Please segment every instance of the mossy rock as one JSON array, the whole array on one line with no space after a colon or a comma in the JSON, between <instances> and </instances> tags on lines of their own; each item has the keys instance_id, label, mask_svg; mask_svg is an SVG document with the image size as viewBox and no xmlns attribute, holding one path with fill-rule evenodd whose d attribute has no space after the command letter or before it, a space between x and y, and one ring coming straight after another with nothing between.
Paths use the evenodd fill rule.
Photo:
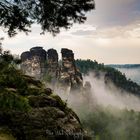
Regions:
<instances>
[{"instance_id":1,"label":"mossy rock","mask_svg":"<svg viewBox=\"0 0 140 140\"><path fill-rule=\"evenodd\" d=\"M33 77L31 77L27 75L22 75L24 80L30 85L34 85L39 88L40 88L44 87L43 83L41 81L37 80Z\"/></svg>"},{"instance_id":2,"label":"mossy rock","mask_svg":"<svg viewBox=\"0 0 140 140\"><path fill-rule=\"evenodd\" d=\"M48 107L39 108L35 108L31 110L32 111L26 113L14 111L10 112L5 112L4 114L0 112L0 117L2 120L2 122L0 121L1 126L4 123L12 132L17 139L26 140L33 140L37 138L35 137L49 138L49 140L50 140L50 137L56 138L60 137L59 133L57 132L63 132L63 134L62 134L64 138L74 137L74 135L72 134L79 133L84 133L82 129L81 125L77 119L75 117L72 112L67 113L56 107L50 107L46 106ZM36 139L39 140L41 139Z\"/></svg>"},{"instance_id":3,"label":"mossy rock","mask_svg":"<svg viewBox=\"0 0 140 140\"><path fill-rule=\"evenodd\" d=\"M29 103L28 104L28 99L20 95L19 96L17 92L16 94L16 90L12 89L6 89L1 92L0 93L0 109L5 111L8 110L6 111L12 110L16 110L23 111L25 112L30 110L31 109Z\"/></svg>"},{"instance_id":4,"label":"mossy rock","mask_svg":"<svg viewBox=\"0 0 140 140\"><path fill-rule=\"evenodd\" d=\"M46 89L44 85L40 81L36 80L32 77L23 75L21 72L14 70L12 72L8 69L3 74L2 72L0 76L3 75L0 82L3 84L0 93L0 126L7 126L11 133L10 134L3 132L0 136L0 140L15 140L14 137L18 140L50 140L65 139L74 140L74 133L79 133L84 136L84 132L81 125L78 117L72 110L68 108L66 103L62 101L58 95L53 94L51 89ZM61 136L59 133L60 131L64 133ZM81 140L81 138L76 139Z\"/></svg>"},{"instance_id":5,"label":"mossy rock","mask_svg":"<svg viewBox=\"0 0 140 140\"><path fill-rule=\"evenodd\" d=\"M13 136L7 127L3 128L5 127L1 128L0 129L0 140L15 140L17 139L13 137Z\"/></svg>"},{"instance_id":6,"label":"mossy rock","mask_svg":"<svg viewBox=\"0 0 140 140\"><path fill-rule=\"evenodd\" d=\"M63 109L65 109L67 105L67 103L62 100L59 96L55 94L52 94L49 96L56 100L58 104L56 105Z\"/></svg>"},{"instance_id":7,"label":"mossy rock","mask_svg":"<svg viewBox=\"0 0 140 140\"><path fill-rule=\"evenodd\" d=\"M16 140L12 135L3 133L0 133L0 140Z\"/></svg>"}]
</instances>

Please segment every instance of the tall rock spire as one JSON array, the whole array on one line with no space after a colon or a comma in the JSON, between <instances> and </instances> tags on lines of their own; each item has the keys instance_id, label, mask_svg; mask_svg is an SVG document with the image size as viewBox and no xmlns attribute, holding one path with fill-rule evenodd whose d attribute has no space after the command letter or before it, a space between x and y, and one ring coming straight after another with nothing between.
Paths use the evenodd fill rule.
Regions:
<instances>
[{"instance_id":1,"label":"tall rock spire","mask_svg":"<svg viewBox=\"0 0 140 140\"><path fill-rule=\"evenodd\" d=\"M79 89L79 87L83 85L83 81L82 76L78 69L76 67L75 62L74 55L73 51L66 48L64 48L61 50L62 56L62 63L60 75L60 81L62 81L66 84L69 84L70 85L72 90Z\"/></svg>"},{"instance_id":2,"label":"tall rock spire","mask_svg":"<svg viewBox=\"0 0 140 140\"><path fill-rule=\"evenodd\" d=\"M73 51L66 48L61 49L62 58L61 63L62 64L59 64L58 55L57 51L54 49L50 49L46 52L42 47L33 47L35 48L31 48L30 51L22 53L21 57L22 63L21 67L23 71L25 71L26 74L33 76L39 79L44 79L46 78L48 82L54 86L57 83L63 86L64 88L69 87L73 90L78 89L83 86L83 82L82 75L78 69L77 68L75 64L74 54Z\"/></svg>"}]
</instances>

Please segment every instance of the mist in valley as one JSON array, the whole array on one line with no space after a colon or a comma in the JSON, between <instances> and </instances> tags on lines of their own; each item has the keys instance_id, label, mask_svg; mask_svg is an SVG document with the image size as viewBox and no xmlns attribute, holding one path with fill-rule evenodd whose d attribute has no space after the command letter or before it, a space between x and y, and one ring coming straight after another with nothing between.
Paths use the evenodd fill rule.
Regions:
<instances>
[{"instance_id":1,"label":"mist in valley","mask_svg":"<svg viewBox=\"0 0 140 140\"><path fill-rule=\"evenodd\" d=\"M130 79L135 82L139 84L140 86L140 67L136 68L117 68L118 70L125 74L128 79Z\"/></svg>"},{"instance_id":2,"label":"mist in valley","mask_svg":"<svg viewBox=\"0 0 140 140\"><path fill-rule=\"evenodd\" d=\"M85 83L88 81L91 85L91 89L88 90L91 90L87 92L86 90L71 92L70 94L70 88L68 88L63 92L58 88L55 89L55 93L59 93L57 94L61 96L61 98L67 102L69 106L72 106L73 108L77 107L81 107L80 104L87 105L88 103L91 107L92 104L94 108L95 105L100 105L104 107L112 106L113 107L120 109L126 109L131 110L140 111L140 98L134 95L116 87L112 82L106 83L105 82L104 75L102 72L98 78L94 72L90 72L89 74L83 77Z\"/></svg>"},{"instance_id":3,"label":"mist in valley","mask_svg":"<svg viewBox=\"0 0 140 140\"><path fill-rule=\"evenodd\" d=\"M53 89L53 93L57 94L58 95L67 103L68 107L72 108L73 111L77 114L86 133L91 136L94 140L138 140L140 137L139 135L140 131L139 127L140 123L140 98L131 93L126 92L126 91L115 86L111 81L105 82L105 73L101 72L100 71L98 77L97 74L93 71L86 74L88 75L83 75L83 79L84 87L78 90L72 91L71 92L70 86L62 85L60 87L60 84L56 82L56 84L52 84L46 83L46 87L49 88ZM132 75L135 74L135 70L128 73Z\"/></svg>"},{"instance_id":4,"label":"mist in valley","mask_svg":"<svg viewBox=\"0 0 140 140\"><path fill-rule=\"evenodd\" d=\"M140 107L140 98L136 96L135 97L132 93L128 93L116 87L113 83L109 82L110 83L105 83L104 77L104 73L100 73L100 75L98 78L94 72L90 72L89 74L83 77L85 84L87 81L91 83L91 88L85 90L72 92L70 93L70 89L64 90L67 92L61 92L59 88L58 87L56 91L55 89L55 93L59 93L59 95L62 99L66 101L69 107L73 109L77 114L81 121L83 126L84 126L86 132L90 134L93 138L93 139L106 140L118 139L121 140L137 140L139 139L139 135L138 135L140 131L138 127L140 123L139 119L140 119L139 115ZM134 132L131 130L135 129L135 131Z\"/></svg>"}]
</instances>

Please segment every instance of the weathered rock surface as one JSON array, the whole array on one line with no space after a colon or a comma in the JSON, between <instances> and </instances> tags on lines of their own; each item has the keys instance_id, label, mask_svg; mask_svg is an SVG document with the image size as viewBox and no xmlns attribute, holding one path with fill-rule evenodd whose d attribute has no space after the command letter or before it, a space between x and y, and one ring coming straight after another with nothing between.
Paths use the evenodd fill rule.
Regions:
<instances>
[{"instance_id":1,"label":"weathered rock surface","mask_svg":"<svg viewBox=\"0 0 140 140\"><path fill-rule=\"evenodd\" d=\"M64 139L67 139L71 137L74 139L74 135L78 134L78 132L81 136L79 138L84 134L80 124L79 122L73 114L73 112L71 111L62 110L56 107L52 107L46 106L45 107L41 107L32 109L30 112L26 113L16 111L4 112L0 113L0 117L2 121L0 121L0 126L4 125L8 126L9 130L12 132L13 136L19 140L39 140L43 139L43 138L47 140L47 139L56 138L54 139L60 138L63 136ZM61 135L58 133L62 133Z\"/></svg>"},{"instance_id":2,"label":"weathered rock surface","mask_svg":"<svg viewBox=\"0 0 140 140\"><path fill-rule=\"evenodd\" d=\"M58 61L58 55L57 51L53 49L49 49L47 52L47 65L46 72L45 76L50 77L50 81L48 78L47 82L48 82L52 85L54 85L52 87L54 88L57 82L58 76L60 71Z\"/></svg>"},{"instance_id":3,"label":"weathered rock surface","mask_svg":"<svg viewBox=\"0 0 140 140\"><path fill-rule=\"evenodd\" d=\"M7 72L7 78L10 80L8 82L10 83L4 85L2 90L0 90L0 99L4 104L0 103L0 128L4 128L6 126L8 131L11 132L12 135L15 139L20 140L55 140L59 139L70 140L76 139L81 140L82 138L86 139L86 137L84 137L84 132L81 126L79 119L75 113L69 108L67 106L65 102L63 102L59 96L53 94L51 89L46 89L43 84L39 81L29 76L22 75L22 73L19 73L15 71L15 75L14 80L9 78L8 77L11 77L12 72L11 74ZM16 83L17 78L18 76L18 83ZM12 86L16 84L16 88ZM29 106L25 107L24 106L24 105L28 105ZM7 139L5 140L9 140L11 139ZM12 137L10 138L13 140Z\"/></svg>"},{"instance_id":4,"label":"weathered rock surface","mask_svg":"<svg viewBox=\"0 0 140 140\"><path fill-rule=\"evenodd\" d=\"M53 77L57 77L59 67L58 62L58 55L57 51L53 49L49 49L47 52L47 59L48 57L47 62L47 69L48 73L52 75Z\"/></svg>"},{"instance_id":5,"label":"weathered rock surface","mask_svg":"<svg viewBox=\"0 0 140 140\"><path fill-rule=\"evenodd\" d=\"M21 54L22 65L21 63L21 69L27 74L31 76L33 76L37 78L38 79L40 79L43 75L45 73L46 67L45 63L47 56L46 51L41 47L33 47L35 48L31 48L30 51L24 52Z\"/></svg>"},{"instance_id":6,"label":"weathered rock surface","mask_svg":"<svg viewBox=\"0 0 140 140\"><path fill-rule=\"evenodd\" d=\"M83 86L83 82L82 75L76 67L74 58L74 54L73 51L65 48L64 47L61 51L62 55L62 64L61 69L60 76L59 80L63 83L69 85L70 85L71 89L71 90L78 89Z\"/></svg>"},{"instance_id":7,"label":"weathered rock surface","mask_svg":"<svg viewBox=\"0 0 140 140\"><path fill-rule=\"evenodd\" d=\"M27 73L25 74L30 74L31 72L31 75L36 77L39 78L46 79L43 77L46 77L47 82L49 82L54 86L57 84L55 83L59 83L59 86L67 87L71 87L71 91L72 90L80 89L83 85L83 82L82 75L78 69L75 64L74 54L73 51L68 49L64 48L61 50L62 58L62 64L59 64L58 59L58 55L57 51L53 49L49 49L47 52L41 47L35 47L30 49L30 52L26 52L22 53L21 57L22 63L21 68Z\"/></svg>"}]
</instances>

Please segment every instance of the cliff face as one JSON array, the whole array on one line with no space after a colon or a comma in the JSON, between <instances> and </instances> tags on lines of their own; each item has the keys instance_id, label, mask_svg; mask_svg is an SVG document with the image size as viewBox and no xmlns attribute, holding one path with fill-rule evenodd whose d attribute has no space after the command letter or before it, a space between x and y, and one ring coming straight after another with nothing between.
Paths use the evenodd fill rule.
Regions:
<instances>
[{"instance_id":1,"label":"cliff face","mask_svg":"<svg viewBox=\"0 0 140 140\"><path fill-rule=\"evenodd\" d=\"M31 48L30 51L25 52L21 54L21 58L22 62L21 68L25 73L29 75L34 76L38 79L40 79L42 77L45 72L46 67L45 63L47 55L45 50L41 47L33 47L35 48Z\"/></svg>"},{"instance_id":2,"label":"cliff face","mask_svg":"<svg viewBox=\"0 0 140 140\"><path fill-rule=\"evenodd\" d=\"M68 49L64 48L61 50L62 58L62 64L59 64L58 58L58 54L56 50L52 49L50 49L46 52L42 47L35 47L31 49L30 48L30 52L26 52L22 53L21 57L22 63L21 67L23 71L27 74L31 75L39 79L44 78L45 76L49 77L49 81L53 86L57 84L55 83L59 83L59 86L67 87L71 87L71 90L75 90L80 88L83 86L83 82L82 75L78 69L77 68L75 64L74 54L73 51Z\"/></svg>"},{"instance_id":3,"label":"cliff face","mask_svg":"<svg viewBox=\"0 0 140 140\"><path fill-rule=\"evenodd\" d=\"M0 68L1 66L0 73L0 140L31 140L72 140L76 139L79 140L86 139L85 135L78 117L67 105L66 103L62 101L58 95L53 94L52 90L48 88L41 82L32 77L23 74L22 71L16 69L13 65L15 61L9 54L0 54ZM42 70L41 64L45 59L40 58L42 57L34 48L30 50L26 57L26 53L22 54L22 58L24 63L29 60L33 60L34 56L38 58L40 69ZM51 60L55 61L57 57L53 59L55 57L48 57L50 63L47 65L49 68L49 64L53 64ZM42 49L36 48L38 50L42 52ZM32 68L31 66L31 70L35 70ZM27 60L25 58L28 56Z\"/></svg>"},{"instance_id":4,"label":"cliff face","mask_svg":"<svg viewBox=\"0 0 140 140\"><path fill-rule=\"evenodd\" d=\"M49 49L47 52L47 69L46 70L48 73L49 74L53 77L56 78L58 77L59 68L58 61L58 55L57 51L53 49Z\"/></svg>"},{"instance_id":5,"label":"cliff face","mask_svg":"<svg viewBox=\"0 0 140 140\"><path fill-rule=\"evenodd\" d=\"M0 92L0 139L3 134L7 134L7 132L10 132L11 138L6 140L14 140L13 136L18 140L49 140L66 139L64 140L71 139L75 139L76 135L78 136L77 140L81 140L84 136L84 132L81 126L79 119L75 113L69 108L67 106L65 102L63 102L59 96L53 94L51 89L46 89L44 85L39 81L31 77L23 75L19 71L14 70L14 77L11 79L13 72L5 73L1 73L2 77L0 81L1 86L3 82L3 88ZM6 76L6 79L3 77ZM8 83L5 82L8 81Z\"/></svg>"},{"instance_id":6,"label":"cliff face","mask_svg":"<svg viewBox=\"0 0 140 140\"><path fill-rule=\"evenodd\" d=\"M82 74L80 73L76 67L74 58L74 54L72 50L67 49L63 49L61 50L62 56L62 66L60 72L60 81L67 85L70 85L72 90L74 90L80 88L83 84Z\"/></svg>"}]
</instances>

